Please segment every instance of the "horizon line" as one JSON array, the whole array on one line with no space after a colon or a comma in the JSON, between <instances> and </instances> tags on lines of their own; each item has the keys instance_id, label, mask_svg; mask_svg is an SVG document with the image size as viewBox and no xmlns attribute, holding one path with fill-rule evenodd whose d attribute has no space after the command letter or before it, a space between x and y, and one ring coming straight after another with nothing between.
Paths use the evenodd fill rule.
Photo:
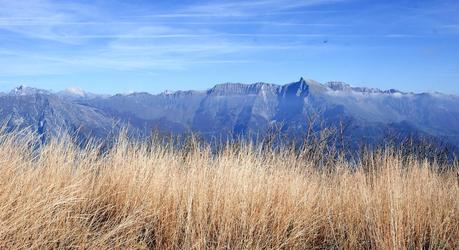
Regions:
<instances>
[{"instance_id":1,"label":"horizon line","mask_svg":"<svg viewBox=\"0 0 459 250\"><path fill-rule=\"evenodd\" d=\"M0 92L7 95L17 89L22 87L45 91L54 94L58 94L61 92L81 91L85 94L90 94L103 96L129 95L146 93L151 95L174 94L178 92L187 92L192 91L204 93L220 85L231 84L253 85L258 84L274 85L280 87L299 82L303 80L309 85L312 83L320 85L329 88L328 84L333 83L339 83L351 88L353 90L360 88L378 92L388 93L391 91L400 93L405 95L412 94L418 95L425 94L439 94L449 96L459 97L459 93L455 93L451 94L439 91L418 91L420 92L401 90L394 88L385 89L374 87L369 87L360 85L356 85L345 82L346 81L332 80L321 82L317 81L311 78L300 77L299 81L295 81L286 83L279 83L265 82L261 81L248 83L249 82L229 82L231 81L216 83L205 89L178 89L174 90L170 89L165 89L160 92L153 92L141 90L136 90L124 92L96 92L88 91L83 88L76 86L70 86L63 89L44 88L33 86L34 84L21 83L10 89L5 92L1 91ZM0 82L1 84L6 82ZM337 91L343 91L342 89Z\"/></svg>"}]
</instances>

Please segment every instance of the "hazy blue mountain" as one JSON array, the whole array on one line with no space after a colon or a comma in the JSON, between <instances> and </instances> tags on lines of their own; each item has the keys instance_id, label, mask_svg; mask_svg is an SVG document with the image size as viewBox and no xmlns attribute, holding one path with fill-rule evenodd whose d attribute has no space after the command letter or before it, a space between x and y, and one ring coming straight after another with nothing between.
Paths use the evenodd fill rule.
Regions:
<instances>
[{"instance_id":1,"label":"hazy blue mountain","mask_svg":"<svg viewBox=\"0 0 459 250\"><path fill-rule=\"evenodd\" d=\"M78 134L80 138L94 136L99 137L103 137L114 131L116 127L115 119L109 116L104 115L102 110L91 107L67 101L48 91L44 90L21 86L16 88L6 95L0 97L0 117L2 122L8 129L19 128L30 128L42 135L43 141L51 136L55 136L66 132L72 134Z\"/></svg>"},{"instance_id":2,"label":"hazy blue mountain","mask_svg":"<svg viewBox=\"0 0 459 250\"><path fill-rule=\"evenodd\" d=\"M343 107L345 111L354 118L365 123L370 123L374 122L388 126L393 129L406 130L415 132L419 132L443 138L459 146L459 97L455 96L436 93L423 93L419 94L411 93L405 93L395 90L382 91L377 89L351 88L347 85L342 84L343 88L336 88L336 82L328 85L331 90L325 92L323 96L330 103Z\"/></svg>"},{"instance_id":3,"label":"hazy blue mountain","mask_svg":"<svg viewBox=\"0 0 459 250\"><path fill-rule=\"evenodd\" d=\"M261 83L248 84L234 83L220 84L206 91L187 91L167 92L155 95L147 93L119 94L111 96L101 96L74 89L54 94L49 91L20 87L0 97L0 117L11 125L30 126L43 133L61 129L84 130L84 134L106 135L116 121L119 125L130 124L131 128L141 135L146 135L154 129L177 133L188 131L198 132L207 137L223 135L238 135L263 133L273 126L281 127L287 133L294 136L300 136L305 133L311 120L321 121L322 126L336 126L341 123L346 127L345 136L355 141L375 141L390 133L401 135L431 135L459 146L459 97L437 93L406 93L392 89L386 90L351 86L341 82L331 82L324 84L301 78L299 81L284 85Z\"/></svg>"},{"instance_id":4,"label":"hazy blue mountain","mask_svg":"<svg viewBox=\"0 0 459 250\"><path fill-rule=\"evenodd\" d=\"M78 88L68 88L64 90L56 93L56 94L63 99L72 101L76 101L84 99L86 99L100 98L109 97L106 95L101 95L90 93Z\"/></svg>"},{"instance_id":5,"label":"hazy blue mountain","mask_svg":"<svg viewBox=\"0 0 459 250\"><path fill-rule=\"evenodd\" d=\"M153 129L157 129L174 132L184 132L192 129L192 123L194 115L205 95L203 92L191 91L180 91L172 93L163 93L158 95L154 95L147 93L134 93L126 95L119 94L106 98L98 98L82 100L80 102L86 105L99 108L112 116L128 122L133 126L137 128L142 132L147 132Z\"/></svg>"}]
</instances>

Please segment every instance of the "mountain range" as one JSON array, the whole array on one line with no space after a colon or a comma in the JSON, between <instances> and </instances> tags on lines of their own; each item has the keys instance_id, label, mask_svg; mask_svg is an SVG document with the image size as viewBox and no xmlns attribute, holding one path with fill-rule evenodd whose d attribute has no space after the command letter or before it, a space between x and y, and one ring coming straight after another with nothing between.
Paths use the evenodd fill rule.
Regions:
<instances>
[{"instance_id":1,"label":"mountain range","mask_svg":"<svg viewBox=\"0 0 459 250\"><path fill-rule=\"evenodd\" d=\"M18 87L7 93L0 93L0 119L8 129L29 127L41 135L44 140L65 131L86 138L93 137L104 138L123 127L127 126L143 137L154 130L176 133L192 131L199 133L205 138L233 135L262 134L275 126L294 137L303 136L310 127L312 120L319 121L314 128L345 125L345 136L355 141L376 141L390 133L401 136L416 135L423 135L437 138L459 148L459 97L440 93L419 93L403 92L393 89L388 90L360 87L354 87L342 82L321 83L301 78L299 81L283 85L264 83L245 84L237 83L229 83L219 84L205 91L187 91L165 92L160 94L140 93L108 95L96 95L77 89L69 89L59 92L55 92L22 86Z\"/></svg>"}]
</instances>

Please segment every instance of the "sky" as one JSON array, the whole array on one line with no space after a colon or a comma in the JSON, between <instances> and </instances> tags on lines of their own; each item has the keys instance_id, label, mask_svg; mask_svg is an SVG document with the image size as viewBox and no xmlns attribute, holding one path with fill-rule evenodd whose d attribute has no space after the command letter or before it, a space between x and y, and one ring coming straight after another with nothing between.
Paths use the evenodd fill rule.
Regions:
<instances>
[{"instance_id":1,"label":"sky","mask_svg":"<svg viewBox=\"0 0 459 250\"><path fill-rule=\"evenodd\" d=\"M231 82L251 83L260 82L284 84L296 81L301 77L321 82L343 81L352 85L420 92L441 92L459 95L459 0L404 0L392 1L362 0L219 0L212 1L202 0L143 0L122 1L108 0L0 0L0 91L4 92L20 85L56 90L74 87L97 93L127 93L135 91L157 93L167 90L207 89L218 83Z\"/></svg>"}]
</instances>

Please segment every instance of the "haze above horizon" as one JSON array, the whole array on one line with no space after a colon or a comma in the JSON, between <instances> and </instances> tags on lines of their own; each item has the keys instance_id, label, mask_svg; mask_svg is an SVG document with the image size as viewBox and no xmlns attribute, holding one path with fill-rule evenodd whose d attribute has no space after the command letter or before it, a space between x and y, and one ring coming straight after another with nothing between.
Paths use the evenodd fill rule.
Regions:
<instances>
[{"instance_id":1,"label":"haze above horizon","mask_svg":"<svg viewBox=\"0 0 459 250\"><path fill-rule=\"evenodd\" d=\"M263 82L286 84L303 76L322 82L335 80L347 82L351 85L419 92L438 92L459 94L459 2L450 0L406 1L321 0L197 1L99 1L86 1L29 0L21 1L0 0L0 91L7 91L20 84L45 89L59 90L71 87L77 87L93 93L124 93L132 91L144 91L154 93L170 90L206 89L223 82Z\"/></svg>"}]
</instances>

